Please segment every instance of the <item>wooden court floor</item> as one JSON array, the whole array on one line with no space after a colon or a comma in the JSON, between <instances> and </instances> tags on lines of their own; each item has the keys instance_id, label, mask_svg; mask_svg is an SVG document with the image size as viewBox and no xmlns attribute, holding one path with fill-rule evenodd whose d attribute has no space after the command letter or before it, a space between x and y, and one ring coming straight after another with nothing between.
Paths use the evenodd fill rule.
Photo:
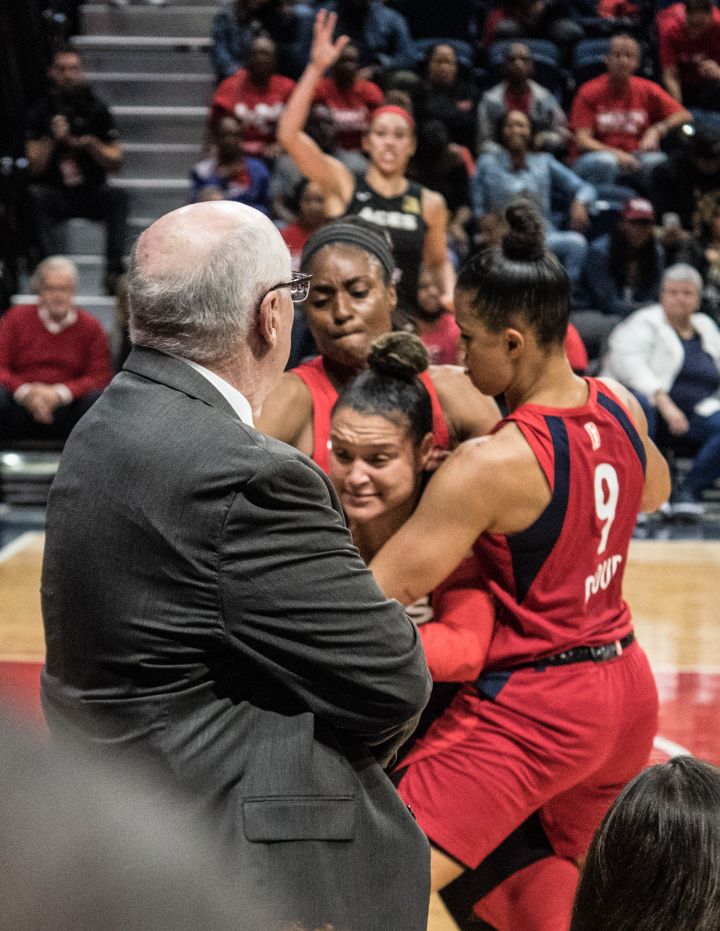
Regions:
<instances>
[{"instance_id":1,"label":"wooden court floor","mask_svg":"<svg viewBox=\"0 0 720 931\"><path fill-rule=\"evenodd\" d=\"M720 764L720 542L690 541L640 541L633 541L625 581L625 595L632 607L637 635L649 655L658 684L661 701L660 730L655 744L654 759L661 760L686 751ZM0 697L2 693L2 674L16 664L42 662L44 654L39 592L43 534L29 531L0 551ZM431 927L437 931L457 929L437 896L431 898Z\"/></svg>"},{"instance_id":2,"label":"wooden court floor","mask_svg":"<svg viewBox=\"0 0 720 931\"><path fill-rule=\"evenodd\" d=\"M638 638L648 653L658 682L662 705L659 752L682 748L720 764L720 542L635 540L632 545L625 581L625 594L632 607ZM44 653L39 593L39 582L43 540L42 532L27 532L0 551L0 662L42 662Z\"/></svg>"}]
</instances>

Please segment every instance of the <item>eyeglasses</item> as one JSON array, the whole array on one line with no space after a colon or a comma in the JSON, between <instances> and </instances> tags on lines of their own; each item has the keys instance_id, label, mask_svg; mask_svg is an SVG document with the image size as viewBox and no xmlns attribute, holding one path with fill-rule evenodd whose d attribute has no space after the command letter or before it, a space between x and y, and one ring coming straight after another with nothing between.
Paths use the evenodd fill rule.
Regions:
<instances>
[{"instance_id":1,"label":"eyeglasses","mask_svg":"<svg viewBox=\"0 0 720 931\"><path fill-rule=\"evenodd\" d=\"M267 291L261 300L271 291L283 288L290 288L290 295L293 303L301 303L307 299L309 292L312 275L299 272L292 272L292 281L280 283L275 285Z\"/></svg>"}]
</instances>

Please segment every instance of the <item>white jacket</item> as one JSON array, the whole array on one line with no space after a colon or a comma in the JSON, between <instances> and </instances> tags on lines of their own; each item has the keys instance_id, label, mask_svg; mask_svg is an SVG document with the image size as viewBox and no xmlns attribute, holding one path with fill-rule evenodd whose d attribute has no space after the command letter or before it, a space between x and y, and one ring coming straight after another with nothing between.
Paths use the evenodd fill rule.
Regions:
<instances>
[{"instance_id":1,"label":"white jacket","mask_svg":"<svg viewBox=\"0 0 720 931\"><path fill-rule=\"evenodd\" d=\"M669 392L684 363L684 351L681 339L669 323L660 304L654 304L632 313L611 332L609 339L609 350L604 360L603 374L616 379L629 388L645 395L651 400L658 390ZM700 338L702 348L711 356L720 371L720 329L707 314L697 313L691 316L692 326Z\"/></svg>"}]
</instances>

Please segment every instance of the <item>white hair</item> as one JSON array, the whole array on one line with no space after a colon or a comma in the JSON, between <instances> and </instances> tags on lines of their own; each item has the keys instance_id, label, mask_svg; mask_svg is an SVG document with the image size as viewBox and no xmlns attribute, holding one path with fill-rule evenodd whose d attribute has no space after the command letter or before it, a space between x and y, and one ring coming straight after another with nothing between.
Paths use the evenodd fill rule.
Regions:
<instances>
[{"instance_id":1,"label":"white hair","mask_svg":"<svg viewBox=\"0 0 720 931\"><path fill-rule=\"evenodd\" d=\"M137 261L137 243L133 250L128 274L129 326L131 339L134 344L177 355L204 364L222 361L233 356L248 334L258 305L266 291L290 277L291 266L289 253L277 230L269 222L243 226L227 236L203 263L169 276L152 276L145 273Z\"/></svg>"},{"instance_id":2,"label":"white hair","mask_svg":"<svg viewBox=\"0 0 720 931\"><path fill-rule=\"evenodd\" d=\"M31 286L34 293L38 294L42 289L44 285L46 273L54 271L63 271L67 272L72 276L73 282L73 286L77 289L78 277L78 272L77 267L73 261L64 256L57 255L48 257L41 261L37 266L31 278Z\"/></svg>"},{"instance_id":3,"label":"white hair","mask_svg":"<svg viewBox=\"0 0 720 931\"><path fill-rule=\"evenodd\" d=\"M702 293L703 287L703 279L699 272L691 265L684 263L676 263L668 268L664 273L661 279L661 290L665 288L666 283L674 281L690 282L696 286L698 293Z\"/></svg>"}]
</instances>

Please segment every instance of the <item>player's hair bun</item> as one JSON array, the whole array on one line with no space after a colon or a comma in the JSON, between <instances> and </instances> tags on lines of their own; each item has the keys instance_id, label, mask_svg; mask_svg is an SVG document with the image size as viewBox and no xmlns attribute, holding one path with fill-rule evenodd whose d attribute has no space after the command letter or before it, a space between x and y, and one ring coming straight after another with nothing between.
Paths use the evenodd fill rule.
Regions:
<instances>
[{"instance_id":1,"label":"player's hair bun","mask_svg":"<svg viewBox=\"0 0 720 931\"><path fill-rule=\"evenodd\" d=\"M428 368L429 358L426 348L418 336L407 332L391 332L378 337L372 344L368 361L369 368L377 373L400 379L407 382L412 382L417 376Z\"/></svg>"},{"instance_id":2,"label":"player's hair bun","mask_svg":"<svg viewBox=\"0 0 720 931\"><path fill-rule=\"evenodd\" d=\"M544 223L536 205L529 200L522 200L509 205L505 212L505 217L510 230L502 238L502 248L504 256L511 260L523 262L537 261L543 258L545 254L545 244Z\"/></svg>"}]
</instances>

